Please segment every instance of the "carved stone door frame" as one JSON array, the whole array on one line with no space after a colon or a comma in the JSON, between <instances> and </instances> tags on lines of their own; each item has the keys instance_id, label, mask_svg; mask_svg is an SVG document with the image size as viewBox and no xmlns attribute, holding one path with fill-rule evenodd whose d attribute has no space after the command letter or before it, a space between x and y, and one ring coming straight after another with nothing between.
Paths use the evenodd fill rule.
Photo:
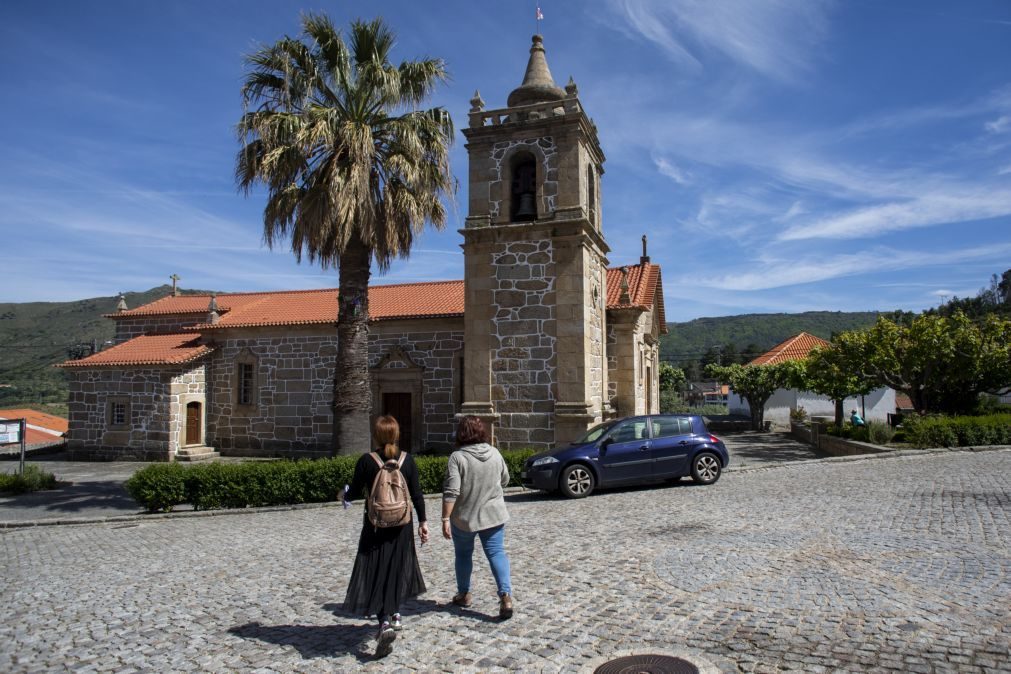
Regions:
<instances>
[{"instance_id":1,"label":"carved stone door frame","mask_svg":"<svg viewBox=\"0 0 1011 674\"><path fill-rule=\"evenodd\" d=\"M424 440L427 436L422 403L424 367L414 362L402 347L394 346L370 369L373 406L373 421L381 414L382 397L383 393L411 393L411 406L412 446L403 448L415 454L424 447Z\"/></svg>"}]
</instances>

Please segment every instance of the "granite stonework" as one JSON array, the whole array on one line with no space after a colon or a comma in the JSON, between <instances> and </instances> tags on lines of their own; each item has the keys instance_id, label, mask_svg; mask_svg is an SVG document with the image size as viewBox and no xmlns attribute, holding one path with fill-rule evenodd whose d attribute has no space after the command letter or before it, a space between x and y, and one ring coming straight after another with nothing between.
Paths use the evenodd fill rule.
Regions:
<instances>
[{"instance_id":1,"label":"granite stonework","mask_svg":"<svg viewBox=\"0 0 1011 674\"><path fill-rule=\"evenodd\" d=\"M194 367L157 369L120 369L106 368L68 372L69 388L68 406L69 410L68 457L72 460L127 460L160 461L172 460L183 441L182 433L185 422L185 406L192 399L202 400L204 395L205 367L199 365ZM116 402L125 405L126 423L118 424L113 421L113 406Z\"/></svg>"},{"instance_id":2,"label":"granite stonework","mask_svg":"<svg viewBox=\"0 0 1011 674\"><path fill-rule=\"evenodd\" d=\"M176 333L183 332L185 328L205 321L207 317L206 311L198 313L169 316L154 316L122 317L112 316L116 323L114 343L118 344L133 338L147 334L163 333ZM194 333L195 338L199 333Z\"/></svg>"}]
</instances>

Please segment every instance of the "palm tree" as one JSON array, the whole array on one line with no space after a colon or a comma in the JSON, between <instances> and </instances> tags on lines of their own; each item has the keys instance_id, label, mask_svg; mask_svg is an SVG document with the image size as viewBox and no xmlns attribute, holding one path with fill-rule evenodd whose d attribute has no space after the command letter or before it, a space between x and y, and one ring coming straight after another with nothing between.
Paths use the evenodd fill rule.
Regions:
<instances>
[{"instance_id":1,"label":"palm tree","mask_svg":"<svg viewBox=\"0 0 1011 674\"><path fill-rule=\"evenodd\" d=\"M268 190L263 218L265 243L270 247L288 238L298 263L305 256L325 269L336 267L339 273L337 332L338 344L333 391L333 450L347 455L365 450L369 446L371 401L368 365L368 289L372 261L384 273L395 257L406 258L426 222L441 230L446 218L442 200L453 188L447 153L454 134L450 118L443 108L419 109L438 84L448 79L444 61L429 58L392 65L388 59L396 38L382 19L352 22L347 43L326 15L304 14L300 39L285 37L246 56L247 73L242 88L244 111L237 128L241 147L236 160L236 181L246 196L260 183Z\"/></svg>"}]
</instances>

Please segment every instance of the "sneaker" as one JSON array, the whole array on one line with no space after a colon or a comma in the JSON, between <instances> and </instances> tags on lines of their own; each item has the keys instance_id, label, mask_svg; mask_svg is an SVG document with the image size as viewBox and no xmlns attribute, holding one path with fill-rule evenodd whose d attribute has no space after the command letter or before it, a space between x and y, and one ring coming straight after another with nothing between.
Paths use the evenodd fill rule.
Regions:
<instances>
[{"instance_id":1,"label":"sneaker","mask_svg":"<svg viewBox=\"0 0 1011 674\"><path fill-rule=\"evenodd\" d=\"M457 606L463 607L467 607L471 606L472 596L470 592L461 592L454 595L452 599L452 603Z\"/></svg>"},{"instance_id":2,"label":"sneaker","mask_svg":"<svg viewBox=\"0 0 1011 674\"><path fill-rule=\"evenodd\" d=\"M500 594L499 617L503 620L513 617L513 602L510 594L506 593Z\"/></svg>"},{"instance_id":3,"label":"sneaker","mask_svg":"<svg viewBox=\"0 0 1011 674\"><path fill-rule=\"evenodd\" d=\"M396 631L401 631L403 627L401 614L395 612L391 619L391 623L392 628Z\"/></svg>"},{"instance_id":4,"label":"sneaker","mask_svg":"<svg viewBox=\"0 0 1011 674\"><path fill-rule=\"evenodd\" d=\"M396 637L396 632L389 621L381 623L377 636L376 657L385 657L393 651L392 644Z\"/></svg>"}]
</instances>

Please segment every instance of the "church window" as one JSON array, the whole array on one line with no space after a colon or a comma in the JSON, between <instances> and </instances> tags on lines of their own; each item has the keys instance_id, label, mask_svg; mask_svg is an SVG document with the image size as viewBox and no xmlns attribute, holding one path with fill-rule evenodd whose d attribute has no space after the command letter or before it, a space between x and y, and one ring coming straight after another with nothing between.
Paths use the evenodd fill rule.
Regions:
<instances>
[{"instance_id":1,"label":"church window","mask_svg":"<svg viewBox=\"0 0 1011 674\"><path fill-rule=\"evenodd\" d=\"M129 399L126 397L115 397L108 400L108 424L110 428L117 428L121 429L129 427L130 410L129 405Z\"/></svg>"},{"instance_id":2,"label":"church window","mask_svg":"<svg viewBox=\"0 0 1011 674\"><path fill-rule=\"evenodd\" d=\"M257 374L258 368L258 359L249 349L244 349L236 358L233 382L234 401L239 411L252 412L257 404L259 383Z\"/></svg>"},{"instance_id":3,"label":"church window","mask_svg":"<svg viewBox=\"0 0 1011 674\"><path fill-rule=\"evenodd\" d=\"M514 222L531 221L537 219L537 207L536 200L537 192L536 161L532 154L524 152L516 155L512 161L512 179L510 185L510 220Z\"/></svg>"},{"instance_id":4,"label":"church window","mask_svg":"<svg viewBox=\"0 0 1011 674\"><path fill-rule=\"evenodd\" d=\"M238 403L242 405L251 405L253 400L253 389L254 385L253 366L249 363L239 363Z\"/></svg>"}]
</instances>

